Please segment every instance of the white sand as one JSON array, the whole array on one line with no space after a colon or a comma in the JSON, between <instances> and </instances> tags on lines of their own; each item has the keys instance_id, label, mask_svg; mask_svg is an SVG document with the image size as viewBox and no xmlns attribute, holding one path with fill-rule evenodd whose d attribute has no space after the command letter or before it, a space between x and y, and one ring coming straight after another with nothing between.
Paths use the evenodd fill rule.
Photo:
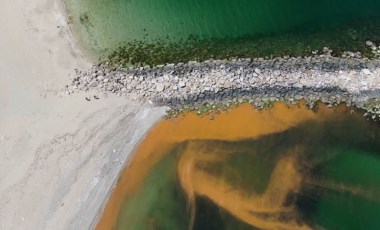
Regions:
<instances>
[{"instance_id":1,"label":"white sand","mask_svg":"<svg viewBox=\"0 0 380 230\"><path fill-rule=\"evenodd\" d=\"M0 5L0 220L0 229L88 229L93 226L124 162L143 135L164 113L165 108L151 108L147 106L141 106L128 102L123 98L110 97L97 100L85 101L84 96L94 96L89 94L66 95L64 89L74 68L87 68L90 64L81 55L71 38L60 0L1 0Z\"/></svg>"}]
</instances>

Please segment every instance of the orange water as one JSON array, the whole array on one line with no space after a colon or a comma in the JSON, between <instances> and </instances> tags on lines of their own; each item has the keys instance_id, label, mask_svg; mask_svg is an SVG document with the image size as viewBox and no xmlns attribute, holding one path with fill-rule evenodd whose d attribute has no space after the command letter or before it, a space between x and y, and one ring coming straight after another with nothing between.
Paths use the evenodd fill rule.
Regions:
<instances>
[{"instance_id":1,"label":"orange water","mask_svg":"<svg viewBox=\"0 0 380 230\"><path fill-rule=\"evenodd\" d=\"M135 152L130 162L124 171L104 210L103 214L97 226L98 230L108 229L116 223L118 214L123 200L139 192L143 182L154 165L159 162L173 145L188 140L238 140L276 133L298 125L306 121L314 121L334 118L343 113L348 113L348 109L344 106L332 109L320 106L317 113L307 109L304 105L295 105L289 106L279 103L269 110L257 110L248 104L244 104L232 110L216 116L214 120L197 116L191 113L175 119L164 120L159 123L149 132ZM227 210L233 215L246 222L264 228L280 228L287 229L308 228L307 225L300 226L294 222L289 222L284 225L278 221L264 221L258 217L253 217L248 213L263 211L271 212L286 211L290 212L293 210L280 210L281 203L284 202L285 196L289 190L298 191L300 177L295 169L295 161L298 154L290 154L277 164L274 174L287 174L280 180L272 179L268 190L265 194L247 197L242 194L229 194L229 185L198 170L193 166L200 161L216 161L221 159L213 159L212 155L205 155L200 152L193 152L190 145L181 157L178 166L178 173L181 184L189 199L189 206L194 205L194 194L204 195L220 206ZM297 153L297 147L292 152Z\"/></svg>"}]
</instances>

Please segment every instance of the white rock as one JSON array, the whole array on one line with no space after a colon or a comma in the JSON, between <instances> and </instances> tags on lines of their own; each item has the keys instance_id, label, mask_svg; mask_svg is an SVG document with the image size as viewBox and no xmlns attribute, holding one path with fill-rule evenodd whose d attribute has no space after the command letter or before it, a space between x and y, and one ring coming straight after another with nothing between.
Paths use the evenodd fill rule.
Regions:
<instances>
[{"instance_id":1,"label":"white rock","mask_svg":"<svg viewBox=\"0 0 380 230\"><path fill-rule=\"evenodd\" d=\"M259 75L261 74L261 70L257 68L255 68L255 73Z\"/></svg>"},{"instance_id":2,"label":"white rock","mask_svg":"<svg viewBox=\"0 0 380 230\"><path fill-rule=\"evenodd\" d=\"M363 69L362 72L366 75L370 75L371 73L372 72L368 69Z\"/></svg>"},{"instance_id":3,"label":"white rock","mask_svg":"<svg viewBox=\"0 0 380 230\"><path fill-rule=\"evenodd\" d=\"M300 79L300 84L304 86L310 85L309 84L309 82L305 79L301 78L303 79Z\"/></svg>"},{"instance_id":4,"label":"white rock","mask_svg":"<svg viewBox=\"0 0 380 230\"><path fill-rule=\"evenodd\" d=\"M159 93L160 92L164 91L165 87L165 85L161 83L159 83L158 85L157 83L156 89Z\"/></svg>"},{"instance_id":5,"label":"white rock","mask_svg":"<svg viewBox=\"0 0 380 230\"><path fill-rule=\"evenodd\" d=\"M274 76L278 76L282 73L278 70L276 70L273 72Z\"/></svg>"},{"instance_id":6,"label":"white rock","mask_svg":"<svg viewBox=\"0 0 380 230\"><path fill-rule=\"evenodd\" d=\"M179 89L180 88L183 88L187 85L183 82L181 80L178 84Z\"/></svg>"}]
</instances>

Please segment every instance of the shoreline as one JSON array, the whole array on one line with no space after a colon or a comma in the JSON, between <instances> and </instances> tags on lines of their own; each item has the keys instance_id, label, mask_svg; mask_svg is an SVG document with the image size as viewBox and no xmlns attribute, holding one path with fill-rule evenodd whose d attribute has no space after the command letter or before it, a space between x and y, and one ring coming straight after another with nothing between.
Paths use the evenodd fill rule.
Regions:
<instances>
[{"instance_id":1,"label":"shoreline","mask_svg":"<svg viewBox=\"0 0 380 230\"><path fill-rule=\"evenodd\" d=\"M71 25L70 20L69 22L68 8L65 2L67 0L59 0L58 3L60 5L59 9L62 17L64 17L65 23L65 36L66 38L69 42L76 50L76 54L80 56L80 58L88 63L92 63L93 61L87 55L85 50L83 41L80 40L79 36L76 35L74 29Z\"/></svg>"},{"instance_id":2,"label":"shoreline","mask_svg":"<svg viewBox=\"0 0 380 230\"><path fill-rule=\"evenodd\" d=\"M76 45L76 46L82 55L82 58L89 62L90 63L95 63L98 58L97 54L89 47L86 44L86 43L80 35L80 33L76 27L74 22L72 22L72 19L69 19L73 17L70 12L70 7L68 3L67 5L67 0L60 0L61 7L67 22L67 27L69 35L70 33L71 42Z\"/></svg>"},{"instance_id":3,"label":"shoreline","mask_svg":"<svg viewBox=\"0 0 380 230\"><path fill-rule=\"evenodd\" d=\"M0 229L90 229L102 211L102 202L105 203L123 165L133 149L146 133L165 113L166 108L143 105L111 95L97 103L90 103L84 99L88 96L86 92L68 96L63 88L69 83L69 77L74 74L74 69L85 69L91 65L78 48L78 44L71 35L61 0L25 0L0 2L0 12L5 20L0 25L1 34L0 41L0 68L2 72L0 79Z\"/></svg>"}]
</instances>

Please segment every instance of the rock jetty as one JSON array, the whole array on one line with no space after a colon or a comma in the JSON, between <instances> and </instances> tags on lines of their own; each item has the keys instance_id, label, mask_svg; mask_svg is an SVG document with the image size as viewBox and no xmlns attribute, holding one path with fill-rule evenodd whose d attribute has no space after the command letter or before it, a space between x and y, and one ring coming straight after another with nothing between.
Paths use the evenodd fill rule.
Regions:
<instances>
[{"instance_id":1,"label":"rock jetty","mask_svg":"<svg viewBox=\"0 0 380 230\"><path fill-rule=\"evenodd\" d=\"M260 58L256 59L210 60L202 62L191 61L187 63L168 64L151 67L110 68L104 64L99 64L86 71L76 70L76 75L72 80L72 85L67 87L67 94L73 93L77 90L109 94L115 94L139 101L168 106L174 109L179 109L185 107L199 107L206 104L214 104L227 103L232 101L249 102L258 107L265 107L269 102L282 101L289 103L294 103L302 99L312 106L318 101L331 105L338 104L342 102L362 108L367 108L368 104L380 99L380 59L372 60L361 58L359 54L348 52L344 58L331 56L332 50L324 48L322 54L315 53L308 57L284 57L265 60ZM374 115L370 111L369 115Z\"/></svg>"}]
</instances>

